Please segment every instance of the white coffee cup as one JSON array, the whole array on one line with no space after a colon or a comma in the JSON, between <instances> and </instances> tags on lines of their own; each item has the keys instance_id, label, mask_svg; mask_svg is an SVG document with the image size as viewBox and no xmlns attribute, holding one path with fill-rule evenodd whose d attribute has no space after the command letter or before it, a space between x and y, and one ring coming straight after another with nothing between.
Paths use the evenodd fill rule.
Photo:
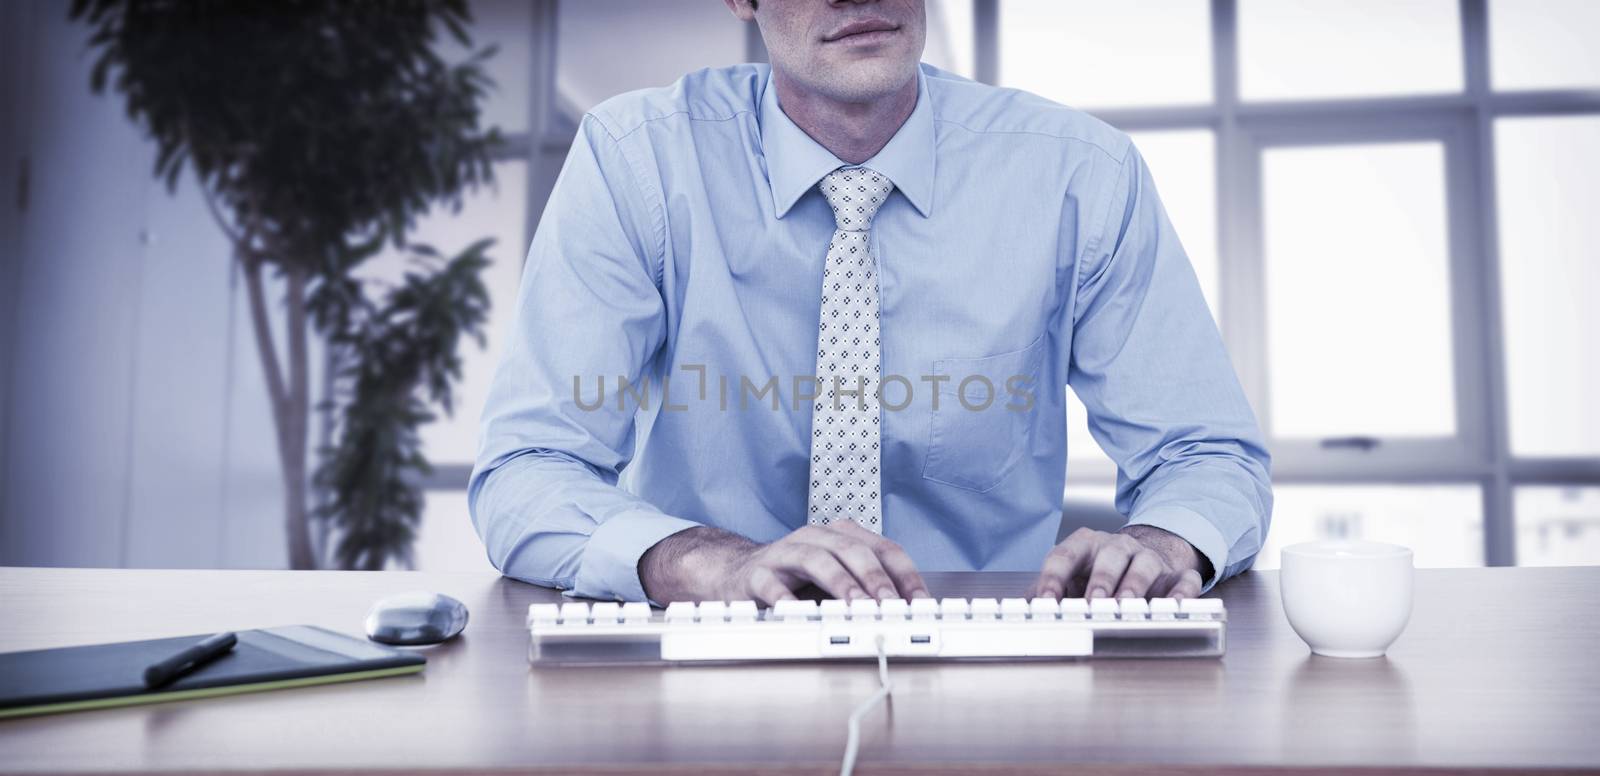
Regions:
<instances>
[{"instance_id":1,"label":"white coffee cup","mask_svg":"<svg viewBox=\"0 0 1600 776\"><path fill-rule=\"evenodd\" d=\"M1376 542L1342 540L1310 542L1288 546L1282 550L1280 580L1282 601L1289 623L1315 654L1343 658L1368 658L1381 656L1403 631L1411 613L1413 589L1413 552L1407 547Z\"/></svg>"}]
</instances>

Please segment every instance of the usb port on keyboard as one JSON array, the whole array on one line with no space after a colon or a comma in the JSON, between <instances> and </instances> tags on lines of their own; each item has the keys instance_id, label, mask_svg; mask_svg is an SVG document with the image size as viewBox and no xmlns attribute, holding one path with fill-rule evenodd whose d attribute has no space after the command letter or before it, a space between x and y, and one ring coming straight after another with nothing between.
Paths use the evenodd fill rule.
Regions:
<instances>
[{"instance_id":1,"label":"usb port on keyboard","mask_svg":"<svg viewBox=\"0 0 1600 776\"><path fill-rule=\"evenodd\" d=\"M850 636L831 636L829 639L830 644L835 645L845 645L850 643Z\"/></svg>"},{"instance_id":2,"label":"usb port on keyboard","mask_svg":"<svg viewBox=\"0 0 1600 776\"><path fill-rule=\"evenodd\" d=\"M910 638L910 644L927 644L931 643L931 635L912 635Z\"/></svg>"}]
</instances>

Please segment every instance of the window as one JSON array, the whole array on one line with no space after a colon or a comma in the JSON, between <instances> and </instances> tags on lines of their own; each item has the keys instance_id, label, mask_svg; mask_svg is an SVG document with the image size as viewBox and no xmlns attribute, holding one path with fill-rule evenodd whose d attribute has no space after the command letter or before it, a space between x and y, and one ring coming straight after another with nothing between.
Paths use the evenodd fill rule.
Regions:
<instances>
[{"instance_id":1,"label":"window","mask_svg":"<svg viewBox=\"0 0 1600 776\"><path fill-rule=\"evenodd\" d=\"M1219 317L1218 294L1216 175L1215 133L1208 129L1137 131L1129 133L1149 168L1162 202L1196 273L1201 287L1215 317Z\"/></svg>"},{"instance_id":2,"label":"window","mask_svg":"<svg viewBox=\"0 0 1600 776\"><path fill-rule=\"evenodd\" d=\"M490 319L486 326L487 348L482 348L468 338L457 346L462 362L462 378L454 387L455 409L451 417L437 411L438 419L422 428L420 434L425 453L433 463L471 462L475 458L479 418L492 376L502 332L514 319L515 304L526 247L523 236L527 182L527 163L518 159L495 163L495 184L465 193L459 213L438 206L420 221L411 238L414 242L430 245L447 257L454 256L480 238L490 237L496 240L487 253L492 262L480 276L490 293ZM362 268L361 277L381 283L396 283L411 267L409 256L389 248Z\"/></svg>"},{"instance_id":3,"label":"window","mask_svg":"<svg viewBox=\"0 0 1600 776\"><path fill-rule=\"evenodd\" d=\"M1600 487L1552 486L1517 487L1515 494L1517 565L1547 566L1552 565L1600 565Z\"/></svg>"},{"instance_id":4,"label":"window","mask_svg":"<svg viewBox=\"0 0 1600 776\"><path fill-rule=\"evenodd\" d=\"M968 0L935 0L926 4L927 36L923 61L950 72L969 78L975 76L973 4Z\"/></svg>"},{"instance_id":5,"label":"window","mask_svg":"<svg viewBox=\"0 0 1600 776\"><path fill-rule=\"evenodd\" d=\"M1600 4L1590 0L1489 0L1490 61L1494 86L1498 89L1514 90L1600 87L1600 46L1595 45L1600 26Z\"/></svg>"},{"instance_id":6,"label":"window","mask_svg":"<svg viewBox=\"0 0 1600 776\"><path fill-rule=\"evenodd\" d=\"M499 126L503 133L527 132L529 126L530 114L530 77L532 70L532 53L530 45L533 5L519 0L475 0L470 7L474 23L471 34L475 50L494 45L497 50L485 65L488 74L495 82L495 88L490 92L480 119L483 126ZM447 34L441 38L440 53L448 62L459 62L471 54Z\"/></svg>"},{"instance_id":7,"label":"window","mask_svg":"<svg viewBox=\"0 0 1600 776\"><path fill-rule=\"evenodd\" d=\"M1105 0L1010 0L1000 5L1000 77L1002 85L1017 87L1072 106L1115 107L1209 102L1212 96L1211 54L1207 0L1148 0L1135 4Z\"/></svg>"},{"instance_id":8,"label":"window","mask_svg":"<svg viewBox=\"0 0 1600 776\"><path fill-rule=\"evenodd\" d=\"M521 273L528 245L524 237L527 164L521 160L496 163L496 188L482 189L465 202L461 213L452 215L433 214L419 231L449 256L484 236L496 239L488 254L493 263L481 274L490 296L490 317L486 325L487 345L481 348L472 340L463 341L460 346L463 379L456 387L456 406L453 416L442 416L422 430L423 447L435 461L472 461L476 454L479 419L488 391L503 334L513 324Z\"/></svg>"},{"instance_id":9,"label":"window","mask_svg":"<svg viewBox=\"0 0 1600 776\"><path fill-rule=\"evenodd\" d=\"M668 85L690 71L746 61L744 26L719 2L683 2L663 3L658 0L606 0L602 2L563 2L558 4L557 77L558 105L574 113L573 120L604 100L622 93L647 87Z\"/></svg>"},{"instance_id":10,"label":"window","mask_svg":"<svg viewBox=\"0 0 1600 776\"><path fill-rule=\"evenodd\" d=\"M1068 467L1069 477L1085 474L1098 474L1102 478L1115 475L1115 465L1090 434L1088 427L1088 414L1085 406L1069 388L1067 392L1066 417L1067 421Z\"/></svg>"},{"instance_id":11,"label":"window","mask_svg":"<svg viewBox=\"0 0 1600 776\"><path fill-rule=\"evenodd\" d=\"M1225 340L1271 439L1279 507L1260 568L1273 567L1283 543L1346 534L1411 544L1421 565L1595 563L1600 475L1600 357L1600 226L1589 215L1600 207L1600 47L1593 45L1600 5L1586 0L1224 0L1209 3L1217 50L1185 36L1201 23L1183 12L1148 23L1106 3L995 3L998 32L986 39L979 15L978 59L996 45L1002 82L1085 107L1131 134L1143 152L1223 330ZM1069 400L1069 509L1088 514L1084 494L1111 485L1116 470L1088 437L1084 407ZM1141 34L1153 24L1152 38L1186 39L1140 65ZM1128 46L1124 51L1101 51L1083 35ZM1139 85L1161 71L1172 80L1158 88ZM1204 72L1214 86L1193 86L1194 73Z\"/></svg>"},{"instance_id":12,"label":"window","mask_svg":"<svg viewBox=\"0 0 1600 776\"><path fill-rule=\"evenodd\" d=\"M1254 569L1279 568L1281 548L1300 542L1335 539L1359 539L1400 544L1413 548L1416 567L1466 567L1483 565L1483 526L1481 489L1476 485L1389 486L1385 485L1281 485L1275 488L1274 521Z\"/></svg>"},{"instance_id":13,"label":"window","mask_svg":"<svg viewBox=\"0 0 1600 776\"><path fill-rule=\"evenodd\" d=\"M1600 133L1600 3L1583 0L1239 0L932 0L926 61L961 75L981 75L1089 110L1131 134L1145 158L1261 420L1271 433L1279 507L1258 568L1274 568L1282 545L1314 538L1354 536L1411 545L1419 566L1600 563L1600 406L1600 265ZM530 13L559 15L557 112L568 116L622 91L669 82L688 70L745 59L745 32L719 4L641 0L533 6L513 0L487 0L474 8L491 39L505 41L501 64L532 61L514 21ZM502 198L475 196L457 223L423 236L449 250L480 234L504 234L519 250L494 252L495 319L488 353L471 346L458 417L424 430L429 457L445 464L429 486L459 488L473 459L478 408L515 295L516 278L539 205L518 190L527 164L502 165ZM1115 468L1089 436L1084 406L1068 393L1068 519L1107 521ZM489 115L516 132L530 91L508 72ZM463 494L431 493L425 523L467 528ZM562 157L556 130L533 155L532 192L548 188ZM592 41L641 41L623 62Z\"/></svg>"},{"instance_id":14,"label":"window","mask_svg":"<svg viewBox=\"0 0 1600 776\"><path fill-rule=\"evenodd\" d=\"M465 491L458 489L431 489L425 491L422 515L418 525L412 567L420 571L437 572L470 572L494 570L471 521Z\"/></svg>"},{"instance_id":15,"label":"window","mask_svg":"<svg viewBox=\"0 0 1600 776\"><path fill-rule=\"evenodd\" d=\"M1455 430L1443 150L1441 144L1424 142L1267 149L1263 161L1268 365L1273 437L1451 436Z\"/></svg>"},{"instance_id":16,"label":"window","mask_svg":"<svg viewBox=\"0 0 1600 776\"><path fill-rule=\"evenodd\" d=\"M1238 3L1239 77L1241 95L1248 100L1301 100L1314 98L1383 96L1461 91L1463 84L1462 55L1458 0L1242 0Z\"/></svg>"},{"instance_id":17,"label":"window","mask_svg":"<svg viewBox=\"0 0 1600 776\"><path fill-rule=\"evenodd\" d=\"M1600 212L1600 116L1501 119L1495 124L1496 168L1511 444L1514 454L1535 456L1600 455L1600 287L1600 222L1592 215Z\"/></svg>"}]
</instances>

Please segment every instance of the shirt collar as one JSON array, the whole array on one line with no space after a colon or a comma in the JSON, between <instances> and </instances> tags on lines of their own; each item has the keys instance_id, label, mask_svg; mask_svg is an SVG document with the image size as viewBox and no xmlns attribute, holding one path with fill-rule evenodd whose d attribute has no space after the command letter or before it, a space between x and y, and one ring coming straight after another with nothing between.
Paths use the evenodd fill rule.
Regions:
<instances>
[{"instance_id":1,"label":"shirt collar","mask_svg":"<svg viewBox=\"0 0 1600 776\"><path fill-rule=\"evenodd\" d=\"M849 166L806 134L780 109L769 69L760 105L759 119L762 146L777 219L784 217L797 201L825 175L842 166ZM924 217L931 216L935 167L935 141L933 115L926 78L919 65L917 103L912 113L884 148L861 165L885 174Z\"/></svg>"}]
</instances>

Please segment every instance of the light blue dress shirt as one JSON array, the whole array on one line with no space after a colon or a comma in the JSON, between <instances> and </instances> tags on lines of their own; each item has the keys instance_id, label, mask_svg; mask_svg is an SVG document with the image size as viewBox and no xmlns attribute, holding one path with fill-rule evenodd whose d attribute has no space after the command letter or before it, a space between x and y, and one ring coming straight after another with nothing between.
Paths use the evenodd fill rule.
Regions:
<instances>
[{"instance_id":1,"label":"light blue dress shirt","mask_svg":"<svg viewBox=\"0 0 1600 776\"><path fill-rule=\"evenodd\" d=\"M987 86L923 65L914 113L867 166L896 184L870 230L880 278L883 388L881 471L883 529L922 569L1038 571L1061 522L1067 447L1064 392L1069 383L1089 409L1091 434L1119 466L1116 506L1134 522L1161 527L1186 539L1212 562L1214 582L1247 568L1264 540L1272 507L1267 452L1191 268L1142 160L1126 135L1089 116L1024 92ZM820 286L835 219L815 184L842 163L782 113L766 65L744 65L694 72L673 85L614 97L585 115L530 247L515 316L483 415L481 444L468 492L474 523L495 566L508 576L600 599L643 600L637 562L660 539L695 525L717 526L767 543L805 525Z\"/></svg>"}]
</instances>

